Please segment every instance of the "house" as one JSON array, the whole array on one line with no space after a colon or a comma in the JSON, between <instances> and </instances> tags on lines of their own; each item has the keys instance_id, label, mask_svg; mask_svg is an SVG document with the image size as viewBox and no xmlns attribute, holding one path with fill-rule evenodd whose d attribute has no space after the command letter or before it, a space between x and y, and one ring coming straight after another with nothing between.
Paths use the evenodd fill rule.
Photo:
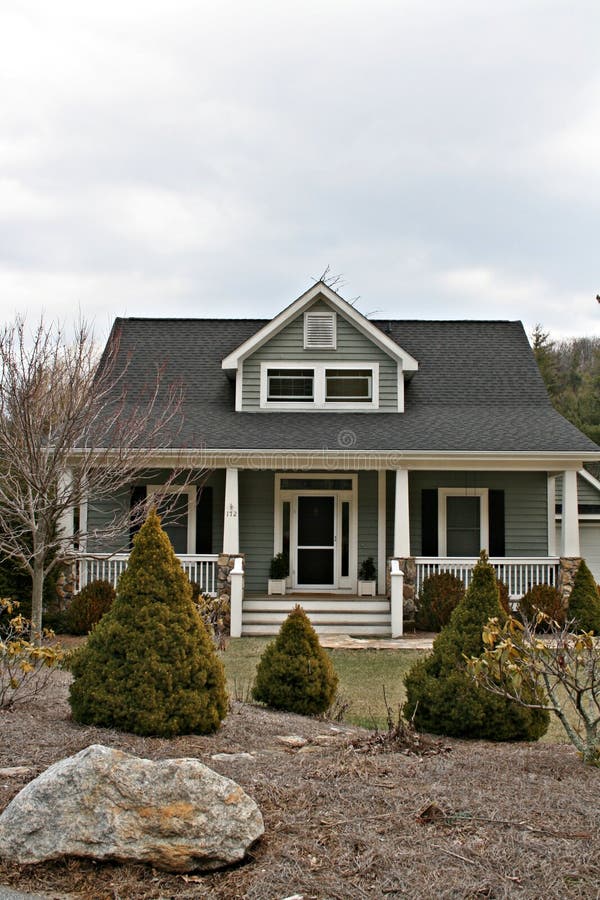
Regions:
<instances>
[{"instance_id":1,"label":"house","mask_svg":"<svg viewBox=\"0 0 600 900\"><path fill-rule=\"evenodd\" d=\"M537 582L557 583L567 594L580 553L578 493L584 462L600 459L600 449L552 408L521 323L512 321L468 321L370 320L320 281L271 319L116 319L108 342L127 363L123 384L134 394L158 365L172 378L181 378L185 389L182 428L170 448L156 453L154 470L131 486L130 496L113 498L118 506L164 485L174 457L184 452L190 476L178 491L175 512L163 522L184 567L204 592L232 592L232 634L272 633L299 598L319 631L358 634L400 634L422 580L428 573L451 568L467 582L481 548L485 549L514 600ZM126 532L104 547L95 547L95 559L82 561L81 579L116 577L126 564L130 535ZM268 596L269 562L280 552L290 561L284 596ZM376 596L357 596L359 564L370 557L376 566ZM95 503L93 496L80 514L91 530L111 513L106 501ZM561 487L561 536L555 543L556 478Z\"/></svg>"}]
</instances>

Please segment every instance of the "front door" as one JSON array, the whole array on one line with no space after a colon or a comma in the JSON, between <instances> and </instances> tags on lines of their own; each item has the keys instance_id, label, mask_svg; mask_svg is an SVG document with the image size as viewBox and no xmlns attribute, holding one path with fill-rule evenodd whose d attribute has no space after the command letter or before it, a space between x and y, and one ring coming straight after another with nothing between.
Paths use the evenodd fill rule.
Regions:
<instances>
[{"instance_id":1,"label":"front door","mask_svg":"<svg viewBox=\"0 0 600 900\"><path fill-rule=\"evenodd\" d=\"M336 560L336 537L335 533L336 499L333 495L321 496L315 495L303 496L297 497L297 586L311 588L331 588L335 586Z\"/></svg>"}]
</instances>

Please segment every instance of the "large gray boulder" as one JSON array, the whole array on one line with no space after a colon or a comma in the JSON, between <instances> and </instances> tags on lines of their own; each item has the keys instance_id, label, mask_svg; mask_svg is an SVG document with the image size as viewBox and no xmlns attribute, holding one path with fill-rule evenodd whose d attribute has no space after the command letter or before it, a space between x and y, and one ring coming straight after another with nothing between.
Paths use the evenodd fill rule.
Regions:
<instances>
[{"instance_id":1,"label":"large gray boulder","mask_svg":"<svg viewBox=\"0 0 600 900\"><path fill-rule=\"evenodd\" d=\"M211 869L242 860L247 849L265 831L262 816L256 804L234 781L218 774L194 759L146 760L100 745L92 745L79 753L53 765L26 786L11 802L0 817L0 857L26 864L67 856L144 862L166 871L187 872L196 869Z\"/></svg>"}]
</instances>

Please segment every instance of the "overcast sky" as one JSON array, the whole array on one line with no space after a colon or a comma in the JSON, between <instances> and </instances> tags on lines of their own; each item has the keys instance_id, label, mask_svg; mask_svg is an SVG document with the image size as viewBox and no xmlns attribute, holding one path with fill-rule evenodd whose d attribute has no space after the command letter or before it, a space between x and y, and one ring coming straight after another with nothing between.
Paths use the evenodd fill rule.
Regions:
<instances>
[{"instance_id":1,"label":"overcast sky","mask_svg":"<svg viewBox=\"0 0 600 900\"><path fill-rule=\"evenodd\" d=\"M68 320L80 309L104 336L114 316L271 316L305 290L326 266L345 277L344 295L373 317L522 319L529 332L537 321L555 336L600 334L600 147L600 3L596 0L394 0L272 2L81 0L2 0L0 7L0 298L3 321L18 311Z\"/></svg>"}]
</instances>

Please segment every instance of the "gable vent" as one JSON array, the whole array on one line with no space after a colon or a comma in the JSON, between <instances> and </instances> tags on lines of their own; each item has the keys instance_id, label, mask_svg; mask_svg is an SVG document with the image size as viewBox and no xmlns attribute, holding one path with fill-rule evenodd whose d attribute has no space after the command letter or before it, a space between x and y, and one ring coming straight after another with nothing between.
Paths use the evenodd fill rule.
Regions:
<instances>
[{"instance_id":1,"label":"gable vent","mask_svg":"<svg viewBox=\"0 0 600 900\"><path fill-rule=\"evenodd\" d=\"M306 312L304 319L304 349L336 349L336 317L334 312Z\"/></svg>"}]
</instances>

